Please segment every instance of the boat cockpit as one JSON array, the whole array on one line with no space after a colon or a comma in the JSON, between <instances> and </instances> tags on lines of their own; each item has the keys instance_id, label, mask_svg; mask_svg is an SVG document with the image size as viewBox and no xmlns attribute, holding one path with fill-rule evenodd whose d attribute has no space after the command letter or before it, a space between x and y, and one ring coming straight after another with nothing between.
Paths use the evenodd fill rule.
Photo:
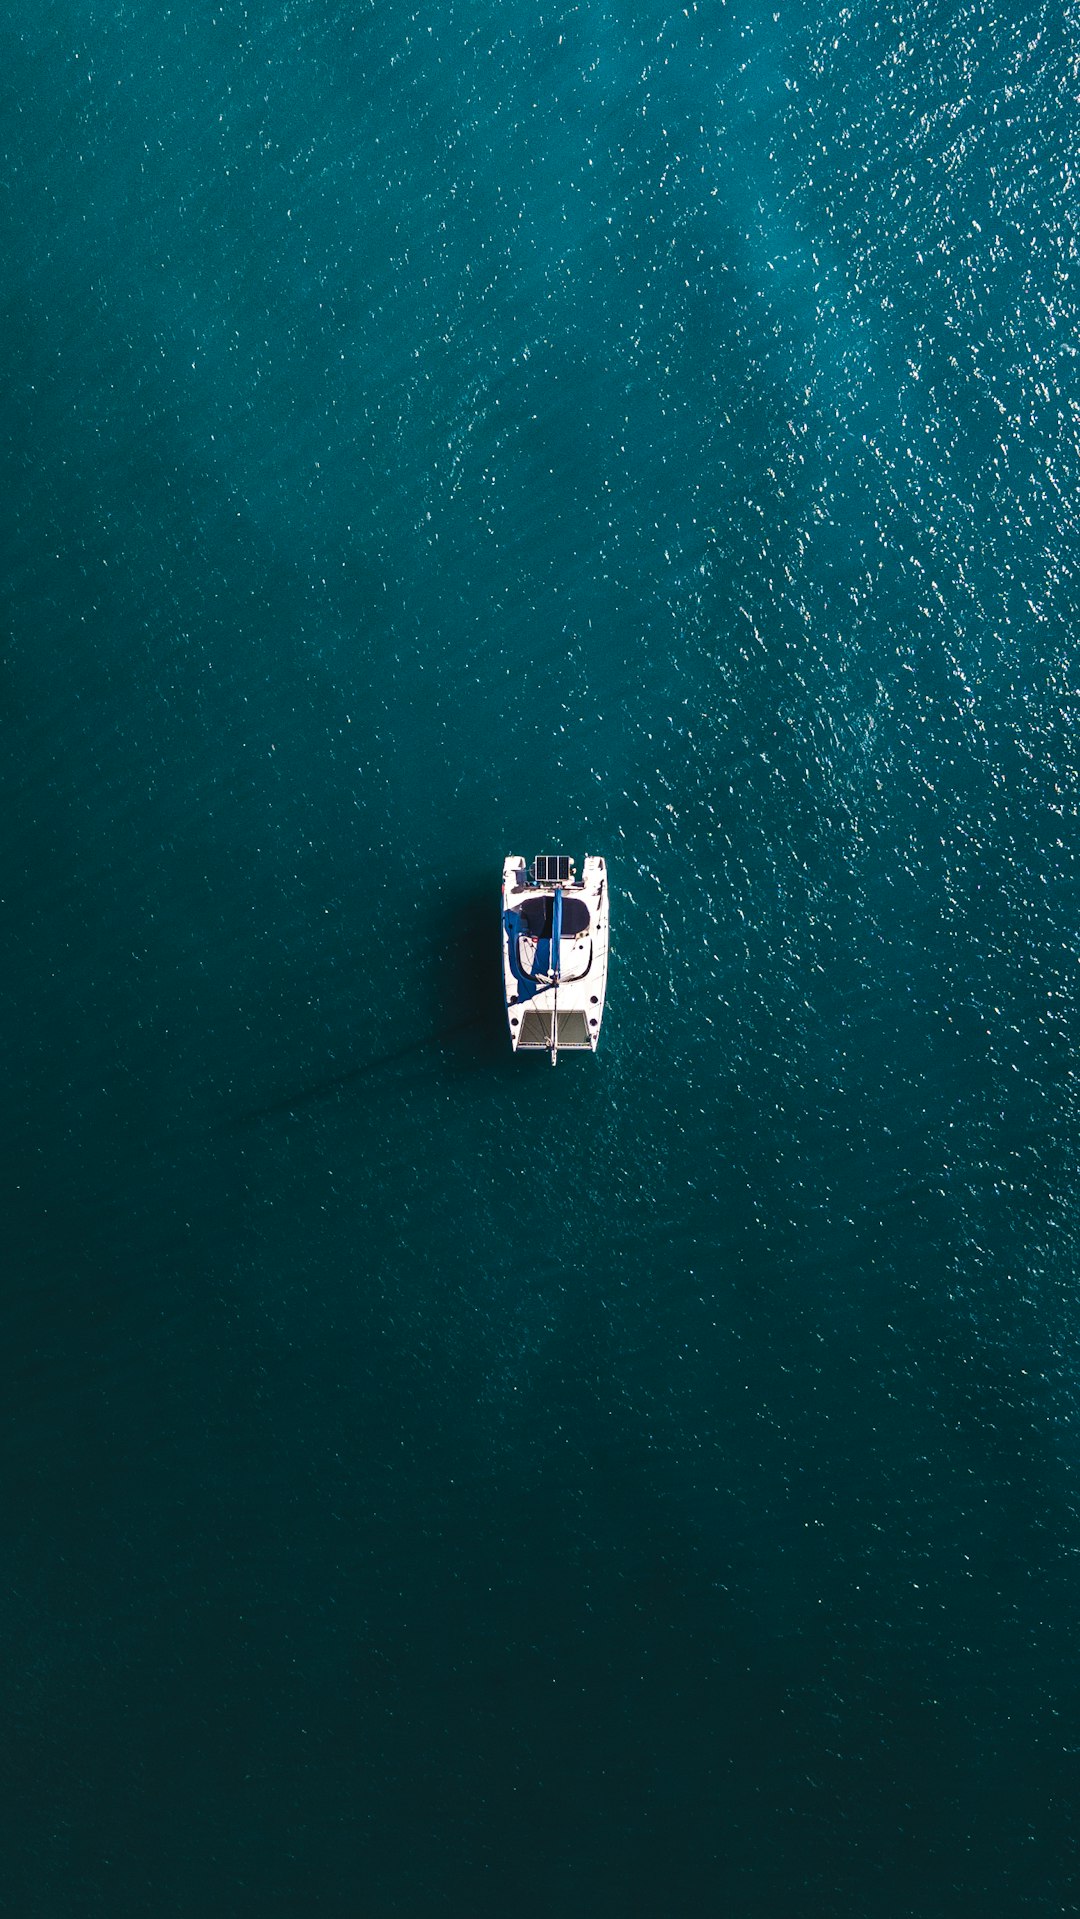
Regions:
<instances>
[{"instance_id":1,"label":"boat cockpit","mask_svg":"<svg viewBox=\"0 0 1080 1919\"><path fill-rule=\"evenodd\" d=\"M515 903L515 908L521 920L521 933L531 938L550 940L553 928L554 894L533 895L524 901ZM588 932L591 923L588 902L565 892L562 896L562 915L561 930L563 939L575 939Z\"/></svg>"}]
</instances>

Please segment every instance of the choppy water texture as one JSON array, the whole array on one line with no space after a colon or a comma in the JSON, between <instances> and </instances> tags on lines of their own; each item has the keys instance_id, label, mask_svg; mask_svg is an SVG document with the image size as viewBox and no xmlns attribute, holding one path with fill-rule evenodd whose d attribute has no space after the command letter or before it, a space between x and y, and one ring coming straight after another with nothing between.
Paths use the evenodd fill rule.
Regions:
<instances>
[{"instance_id":1,"label":"choppy water texture","mask_svg":"<svg viewBox=\"0 0 1080 1919\"><path fill-rule=\"evenodd\" d=\"M1070 1912L1079 1761L1076 1266L1078 243L1080 13L1074 5L935 4L441 5L53 0L2 26L7 647L3 673L5 1264L4 1910L17 1914L683 1919L991 1919ZM596 1060L510 1060L494 951L502 856L558 849L609 857L615 938L608 1015Z\"/></svg>"}]
</instances>

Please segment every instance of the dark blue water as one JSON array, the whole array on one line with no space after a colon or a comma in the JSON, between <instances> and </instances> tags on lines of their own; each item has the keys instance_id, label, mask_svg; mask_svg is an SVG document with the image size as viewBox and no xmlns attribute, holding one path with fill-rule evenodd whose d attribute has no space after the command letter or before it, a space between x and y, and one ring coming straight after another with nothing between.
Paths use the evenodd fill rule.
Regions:
<instances>
[{"instance_id":1,"label":"dark blue water","mask_svg":"<svg viewBox=\"0 0 1080 1919\"><path fill-rule=\"evenodd\" d=\"M1002 1919L1073 1912L1079 1749L1077 933L1080 12L1032 2L634 6L215 4L55 0L3 25L5 639L2 696L4 1008L3 1910L21 1919L300 1915L793 1919ZM502 857L560 848L610 861L614 948L605 1035L595 1061L510 1059L495 948Z\"/></svg>"}]
</instances>

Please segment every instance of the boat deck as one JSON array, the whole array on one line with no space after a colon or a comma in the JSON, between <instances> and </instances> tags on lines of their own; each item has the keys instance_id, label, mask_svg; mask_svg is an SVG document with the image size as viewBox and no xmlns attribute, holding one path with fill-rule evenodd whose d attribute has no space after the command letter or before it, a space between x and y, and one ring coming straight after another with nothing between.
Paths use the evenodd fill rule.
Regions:
<instances>
[{"instance_id":1,"label":"boat deck","mask_svg":"<svg viewBox=\"0 0 1080 1919\"><path fill-rule=\"evenodd\" d=\"M540 884L528 874L524 861L514 855L504 863L503 884L502 943L505 998L512 1045L515 1051L596 1051L605 1002L608 950L608 909L606 865L602 858L586 857L580 881L559 879L561 906L561 939L557 942L559 977L557 985L551 977L555 883ZM533 873L544 868L538 860Z\"/></svg>"}]
</instances>

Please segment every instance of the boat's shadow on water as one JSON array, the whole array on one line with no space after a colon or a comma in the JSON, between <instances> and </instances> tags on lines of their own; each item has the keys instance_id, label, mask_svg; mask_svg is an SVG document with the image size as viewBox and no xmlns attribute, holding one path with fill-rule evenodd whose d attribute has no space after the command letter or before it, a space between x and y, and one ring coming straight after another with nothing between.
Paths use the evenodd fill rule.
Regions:
<instances>
[{"instance_id":1,"label":"boat's shadow on water","mask_svg":"<svg viewBox=\"0 0 1080 1919\"><path fill-rule=\"evenodd\" d=\"M241 1126L263 1118L288 1114L333 1097L404 1062L442 1051L458 1069L490 1071L509 1064L511 1054L505 1025L499 945L499 910L489 888L450 892L439 902L434 921L439 933L428 954L430 1027L413 1039L361 1060L340 1072L283 1092L280 1096L236 1116L234 1123Z\"/></svg>"},{"instance_id":2,"label":"boat's shadow on water","mask_svg":"<svg viewBox=\"0 0 1080 1919\"><path fill-rule=\"evenodd\" d=\"M442 936L430 952L431 999L439 1015L430 1045L441 1045L456 1064L476 1070L509 1065L512 1059L504 1005L500 942L501 920L499 895L490 884L467 891L449 890L441 904L440 921Z\"/></svg>"}]
</instances>

